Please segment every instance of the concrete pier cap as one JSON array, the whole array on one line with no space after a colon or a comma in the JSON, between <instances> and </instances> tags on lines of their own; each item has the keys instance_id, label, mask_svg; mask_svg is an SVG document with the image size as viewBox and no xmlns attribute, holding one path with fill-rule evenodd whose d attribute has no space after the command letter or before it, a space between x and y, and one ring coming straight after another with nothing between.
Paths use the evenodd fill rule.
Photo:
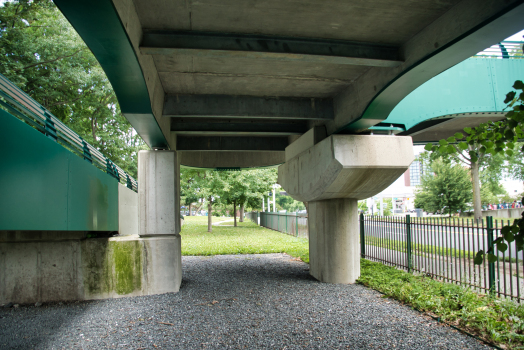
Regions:
<instances>
[{"instance_id":1,"label":"concrete pier cap","mask_svg":"<svg viewBox=\"0 0 524 350\"><path fill-rule=\"evenodd\" d=\"M385 189L407 170L414 158L411 137L355 135L331 135L319 141L324 133L322 129L314 128L286 148L286 162L278 168L278 182L293 199L308 202L308 210L310 275L323 282L334 283L354 283L360 275L360 263L358 217L357 201L375 195Z\"/></svg>"}]
</instances>

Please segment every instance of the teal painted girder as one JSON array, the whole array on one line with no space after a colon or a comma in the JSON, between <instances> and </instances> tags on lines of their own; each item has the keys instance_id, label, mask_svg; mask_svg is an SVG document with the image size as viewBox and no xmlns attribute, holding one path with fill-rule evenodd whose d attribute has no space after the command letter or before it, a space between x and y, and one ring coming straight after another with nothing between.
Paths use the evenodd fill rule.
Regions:
<instances>
[{"instance_id":1,"label":"teal painted girder","mask_svg":"<svg viewBox=\"0 0 524 350\"><path fill-rule=\"evenodd\" d=\"M0 169L0 230L77 231L118 231L118 181L62 146L0 108L0 151L2 155Z\"/></svg>"},{"instance_id":2,"label":"teal painted girder","mask_svg":"<svg viewBox=\"0 0 524 350\"><path fill-rule=\"evenodd\" d=\"M420 86L401 101L381 124L403 124L406 131L424 121L439 117L453 114L490 112L501 113L506 106L503 102L507 93L512 90L512 86L515 80L524 80L524 59L506 59L470 58L441 73Z\"/></svg>"},{"instance_id":3,"label":"teal painted girder","mask_svg":"<svg viewBox=\"0 0 524 350\"><path fill-rule=\"evenodd\" d=\"M100 63L113 87L118 99L122 112L130 122L135 129L149 146L153 148L170 148L152 112L150 99L143 73L136 54L111 0L55 0L54 2L82 38Z\"/></svg>"}]
</instances>

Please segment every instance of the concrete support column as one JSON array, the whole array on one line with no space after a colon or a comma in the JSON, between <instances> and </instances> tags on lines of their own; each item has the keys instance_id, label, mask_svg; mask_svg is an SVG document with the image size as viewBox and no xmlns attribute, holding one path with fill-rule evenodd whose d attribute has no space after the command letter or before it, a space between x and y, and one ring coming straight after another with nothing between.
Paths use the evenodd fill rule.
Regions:
<instances>
[{"instance_id":1,"label":"concrete support column","mask_svg":"<svg viewBox=\"0 0 524 350\"><path fill-rule=\"evenodd\" d=\"M152 254L151 263L146 267L148 271L148 294L155 294L178 291L182 277L181 257L180 216L180 163L176 151L139 151L138 169L139 223L139 234L149 248L148 254Z\"/></svg>"},{"instance_id":2,"label":"concrete support column","mask_svg":"<svg viewBox=\"0 0 524 350\"><path fill-rule=\"evenodd\" d=\"M357 199L341 198L317 201L308 202L309 228L309 246L310 274L321 282L349 284L354 283L360 275L360 255Z\"/></svg>"}]
</instances>

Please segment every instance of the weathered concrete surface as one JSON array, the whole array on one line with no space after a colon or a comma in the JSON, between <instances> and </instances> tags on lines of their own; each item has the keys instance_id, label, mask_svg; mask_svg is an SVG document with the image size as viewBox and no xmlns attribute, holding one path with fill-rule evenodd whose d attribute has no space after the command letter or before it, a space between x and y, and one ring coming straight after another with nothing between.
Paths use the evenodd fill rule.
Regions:
<instances>
[{"instance_id":1,"label":"weathered concrete surface","mask_svg":"<svg viewBox=\"0 0 524 350\"><path fill-rule=\"evenodd\" d=\"M118 221L119 227L118 231L120 235L134 235L138 234L138 194L125 186L119 185L118 188Z\"/></svg>"},{"instance_id":2,"label":"weathered concrete surface","mask_svg":"<svg viewBox=\"0 0 524 350\"><path fill-rule=\"evenodd\" d=\"M285 159L285 151L252 151L246 152L210 151L182 151L177 153L179 154L181 165L198 168L210 168L225 167L238 168L261 167L272 166L284 163Z\"/></svg>"},{"instance_id":3,"label":"weathered concrete surface","mask_svg":"<svg viewBox=\"0 0 524 350\"><path fill-rule=\"evenodd\" d=\"M309 149L319 142L326 138L327 135L325 127L321 126L317 126L312 128L301 136L287 147L286 146L285 153L285 158L286 162L303 152Z\"/></svg>"},{"instance_id":4,"label":"weathered concrete surface","mask_svg":"<svg viewBox=\"0 0 524 350\"><path fill-rule=\"evenodd\" d=\"M323 282L334 283L354 283L360 275L360 253L358 237L358 212L356 199L341 198L321 201L309 202L309 268L311 276Z\"/></svg>"},{"instance_id":5,"label":"weathered concrete surface","mask_svg":"<svg viewBox=\"0 0 524 350\"><path fill-rule=\"evenodd\" d=\"M180 235L173 236L140 238L136 235L120 237L102 238L85 238L88 232L71 232L1 231L0 236L0 304L9 302L18 303L30 303L52 301L95 299L157 294L179 291L182 276L180 249Z\"/></svg>"},{"instance_id":6,"label":"weathered concrete surface","mask_svg":"<svg viewBox=\"0 0 524 350\"><path fill-rule=\"evenodd\" d=\"M482 217L492 216L493 217L513 219L514 218L518 218L522 217L522 213L524 212L524 208L516 208L510 209L512 208L508 209L486 210L482 210ZM469 217L467 216L472 217L473 213L470 214L472 215L466 215L469 213L462 213L464 214L460 216Z\"/></svg>"},{"instance_id":7,"label":"weathered concrete surface","mask_svg":"<svg viewBox=\"0 0 524 350\"><path fill-rule=\"evenodd\" d=\"M342 198L309 202L309 244L310 274L321 282L353 284L360 275L360 257L358 227L358 208L356 199Z\"/></svg>"},{"instance_id":8,"label":"weathered concrete surface","mask_svg":"<svg viewBox=\"0 0 524 350\"><path fill-rule=\"evenodd\" d=\"M336 198L346 198L363 199L373 196L386 188L407 170L414 158L411 137L382 136L343 135L332 135L278 167L278 183L296 200L308 202Z\"/></svg>"},{"instance_id":9,"label":"weathered concrete surface","mask_svg":"<svg viewBox=\"0 0 524 350\"><path fill-rule=\"evenodd\" d=\"M138 190L139 206L139 236L175 235L180 232L179 192L180 172L180 166L178 157L176 151L140 151L138 162L138 181L140 185Z\"/></svg>"}]
</instances>

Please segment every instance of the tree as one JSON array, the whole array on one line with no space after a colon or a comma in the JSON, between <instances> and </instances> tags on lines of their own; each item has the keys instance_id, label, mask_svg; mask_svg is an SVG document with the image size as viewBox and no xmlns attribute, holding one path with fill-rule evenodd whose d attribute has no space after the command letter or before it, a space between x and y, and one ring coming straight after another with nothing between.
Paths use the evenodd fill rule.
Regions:
<instances>
[{"instance_id":1,"label":"tree","mask_svg":"<svg viewBox=\"0 0 524 350\"><path fill-rule=\"evenodd\" d=\"M137 157L139 149L148 149L120 111L117 100L111 85L96 59L72 27L51 0L19 0L5 3L0 9L0 72L47 109L89 143L97 148L116 164L135 177L137 172Z\"/></svg>"},{"instance_id":2,"label":"tree","mask_svg":"<svg viewBox=\"0 0 524 350\"><path fill-rule=\"evenodd\" d=\"M515 154L515 143L524 136L524 132L521 126L523 116L521 109L522 104L515 105L519 98L522 99L522 93L517 97L515 92L511 92L506 95L505 103L510 103L509 107L513 107L513 110L509 111L503 121L482 123L478 127L472 128L468 127L464 129L466 136L462 133L457 133L447 139L440 140L438 145L427 144L425 149L433 152L434 157L446 156L451 156L470 167L473 187L473 195L474 215L476 219L482 218L481 209L480 182L480 169L484 166L490 165L490 161L497 163L497 156L504 155L511 157ZM516 81L513 88L522 90L524 87L523 81Z\"/></svg>"},{"instance_id":3,"label":"tree","mask_svg":"<svg viewBox=\"0 0 524 350\"><path fill-rule=\"evenodd\" d=\"M502 121L484 123L474 128L465 128L464 130L467 136L459 133L445 141L450 142L458 142L458 149L466 150L471 145L479 144L478 150L469 152L471 159L478 159L479 154L504 154L510 157L514 156L517 141L524 139L524 130L523 126L524 118L524 84L521 80L517 80L512 87L517 91L512 91L507 94L504 102L509 105L505 108L509 110ZM521 251L524 247L524 218L515 221L512 225L506 226L501 229L502 236L495 239L493 244L496 244L498 251L503 252L507 250L507 243L516 242L517 251ZM481 264L486 253L490 262L495 262L498 258L493 254L493 250L490 249L485 252L481 249L476 255L475 260L475 264ZM429 146L427 149L434 151L446 150L453 154L452 147L441 142L439 146ZM520 150L520 159L524 151L524 146ZM524 197L522 201L524 205Z\"/></svg>"},{"instance_id":4,"label":"tree","mask_svg":"<svg viewBox=\"0 0 524 350\"><path fill-rule=\"evenodd\" d=\"M233 206L234 226L237 226L236 217L236 212L237 204L241 206L247 205L253 207L259 207L264 194L270 191L271 187L276 181L277 176L275 168L271 168L267 169L247 170L225 172L226 176L225 181L228 185L226 189L222 192L221 198L224 202Z\"/></svg>"},{"instance_id":5,"label":"tree","mask_svg":"<svg viewBox=\"0 0 524 350\"><path fill-rule=\"evenodd\" d=\"M441 159L437 159L431 163L430 167L432 172L422 176L421 183L421 189L416 193L415 206L423 209L428 212L447 212L450 216L459 210L463 211L467 209L468 205L471 201L471 183L466 169L459 165L445 162Z\"/></svg>"},{"instance_id":6,"label":"tree","mask_svg":"<svg viewBox=\"0 0 524 350\"><path fill-rule=\"evenodd\" d=\"M279 193L276 193L276 197L275 197L277 205L277 208L280 208L289 212L295 212L301 210L305 210L305 206L303 202L298 201L294 200L291 196L287 195L283 195Z\"/></svg>"}]
</instances>

